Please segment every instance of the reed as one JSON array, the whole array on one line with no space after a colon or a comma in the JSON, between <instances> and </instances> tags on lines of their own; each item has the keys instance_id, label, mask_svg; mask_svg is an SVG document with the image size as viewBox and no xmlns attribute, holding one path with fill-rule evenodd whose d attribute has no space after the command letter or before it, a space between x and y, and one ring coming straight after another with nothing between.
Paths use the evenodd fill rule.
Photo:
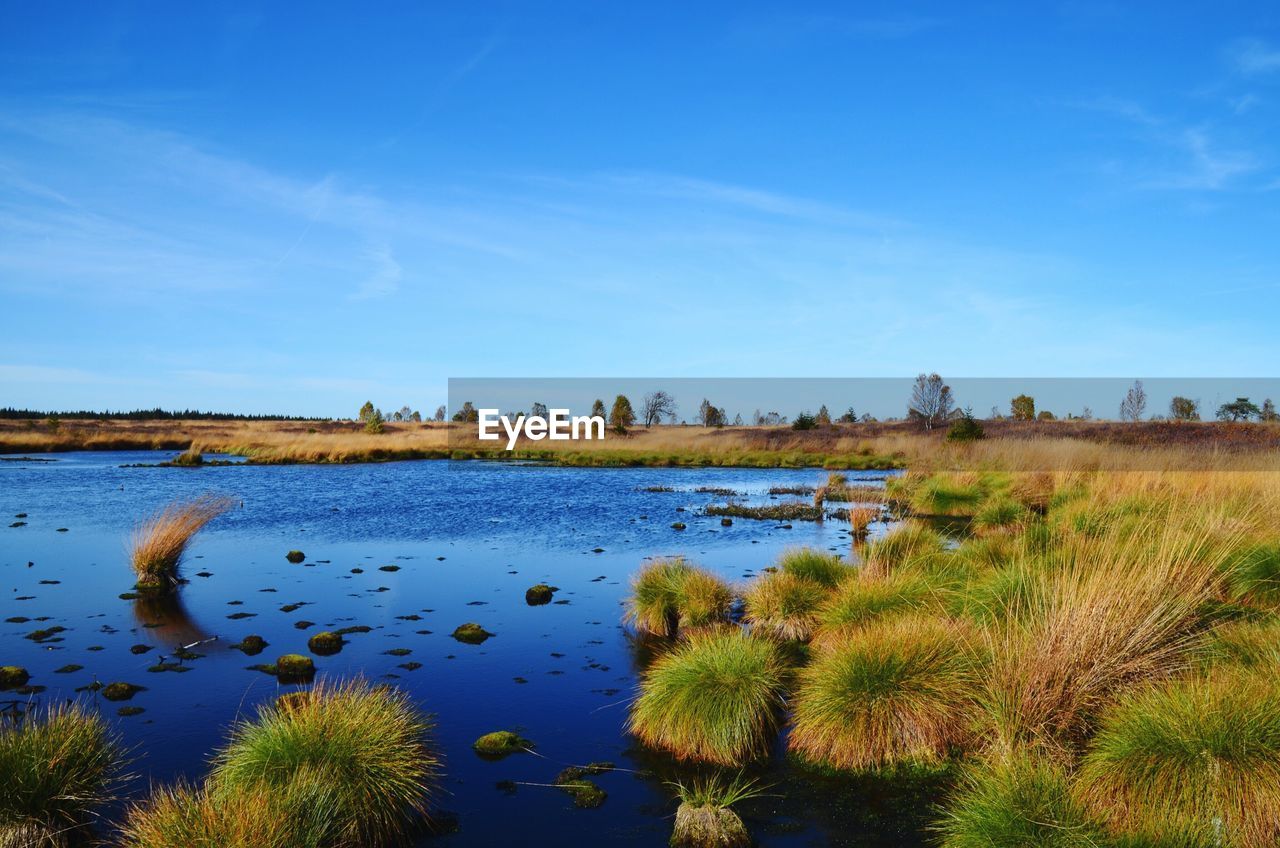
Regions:
<instances>
[{"instance_id":1,"label":"reed","mask_svg":"<svg viewBox=\"0 0 1280 848\"><path fill-rule=\"evenodd\" d=\"M644 676L639 697L633 704L627 730L647 745L668 751L679 759L701 761L727 766L739 766L766 756L780 724L786 669L774 643L735 628L693 633L689 639L658 659Z\"/></svg>"},{"instance_id":2,"label":"reed","mask_svg":"<svg viewBox=\"0 0 1280 848\"><path fill-rule=\"evenodd\" d=\"M179 568L184 554L193 537L209 523L235 505L231 499L206 495L192 501L172 503L147 519L135 530L131 542L131 563L137 577L137 587L157 591L166 591L177 585L180 579Z\"/></svg>"},{"instance_id":3,"label":"reed","mask_svg":"<svg viewBox=\"0 0 1280 848\"><path fill-rule=\"evenodd\" d=\"M959 626L938 617L910 616L878 621L829 641L801 673L793 707L793 727L789 739L790 749L809 761L839 769L862 770L909 763L936 763L969 741L976 699L980 660L969 635Z\"/></svg>"}]
</instances>

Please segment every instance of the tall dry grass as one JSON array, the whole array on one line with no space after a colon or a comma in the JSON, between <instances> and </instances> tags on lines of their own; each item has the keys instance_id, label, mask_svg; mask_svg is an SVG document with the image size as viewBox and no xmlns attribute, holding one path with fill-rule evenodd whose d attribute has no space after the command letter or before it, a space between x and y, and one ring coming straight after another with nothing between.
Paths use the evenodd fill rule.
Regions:
<instances>
[{"instance_id":1,"label":"tall dry grass","mask_svg":"<svg viewBox=\"0 0 1280 848\"><path fill-rule=\"evenodd\" d=\"M1069 756L1089 734L1100 708L1133 684L1175 675L1191 666L1194 650L1203 644L1206 626L1204 609L1221 591L1225 568L1243 540L1241 530L1217 510L1189 514L1179 523L1150 520L1109 530L1097 536L1073 535L1048 552L1038 572L1043 576L1012 596L1010 609L987 631L993 662L984 698L996 747L1006 751L1026 745Z\"/></svg>"},{"instance_id":2,"label":"tall dry grass","mask_svg":"<svg viewBox=\"0 0 1280 848\"><path fill-rule=\"evenodd\" d=\"M170 504L144 521L134 532L130 545L131 564L138 578L138 587L155 591L168 590L179 583L179 566L191 539L209 523L233 507L235 502L229 498L206 495L187 502L178 501Z\"/></svg>"}]
</instances>

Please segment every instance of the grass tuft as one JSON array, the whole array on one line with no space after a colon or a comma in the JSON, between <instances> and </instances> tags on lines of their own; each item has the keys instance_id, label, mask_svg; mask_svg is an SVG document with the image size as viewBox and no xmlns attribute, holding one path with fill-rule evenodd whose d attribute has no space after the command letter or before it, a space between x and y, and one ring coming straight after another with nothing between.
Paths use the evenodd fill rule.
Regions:
<instances>
[{"instance_id":1,"label":"grass tuft","mask_svg":"<svg viewBox=\"0 0 1280 848\"><path fill-rule=\"evenodd\" d=\"M827 598L831 590L815 580L786 571L765 573L752 583L745 595L744 619L755 630L785 640L808 641L817 621L818 610Z\"/></svg>"},{"instance_id":2,"label":"grass tuft","mask_svg":"<svg viewBox=\"0 0 1280 848\"><path fill-rule=\"evenodd\" d=\"M778 561L778 567L782 572L812 581L827 587L833 587L857 572L839 556L812 548L795 548L784 552Z\"/></svg>"},{"instance_id":3,"label":"grass tuft","mask_svg":"<svg viewBox=\"0 0 1280 848\"><path fill-rule=\"evenodd\" d=\"M680 759L702 761L734 767L766 756L780 724L786 671L774 642L736 629L692 633L689 639L655 661L642 680L641 694L633 704L628 729L645 744L668 751Z\"/></svg>"},{"instance_id":4,"label":"grass tuft","mask_svg":"<svg viewBox=\"0 0 1280 848\"><path fill-rule=\"evenodd\" d=\"M1262 672L1235 672L1163 683L1132 694L1108 711L1082 765L1079 777L1080 797L1102 814L1117 831L1149 840L1192 839L1203 844L1259 848L1280 842L1280 691L1271 668Z\"/></svg>"},{"instance_id":5,"label":"grass tuft","mask_svg":"<svg viewBox=\"0 0 1280 848\"><path fill-rule=\"evenodd\" d=\"M231 508L234 502L230 499L206 495L189 502L174 502L144 521L135 531L131 541L131 562L138 579L138 587L157 591L166 591L177 585L181 560L191 539L210 522Z\"/></svg>"},{"instance_id":6,"label":"grass tuft","mask_svg":"<svg viewBox=\"0 0 1280 848\"><path fill-rule=\"evenodd\" d=\"M106 803L119 783L122 758L120 743L99 715L74 704L35 711L20 717L6 717L0 723L0 844L26 845L18 836L79 831L87 824L94 810ZM53 841L46 843L37 841L29 844L61 844Z\"/></svg>"},{"instance_id":7,"label":"grass tuft","mask_svg":"<svg viewBox=\"0 0 1280 848\"><path fill-rule=\"evenodd\" d=\"M262 708L256 720L235 726L229 744L215 756L209 788L215 798L235 797L263 784L278 789L288 789L297 778L314 779L324 788L332 814L333 826L341 835L342 845L384 845L402 841L412 828L426 818L429 800L437 783L441 760L430 740L431 722L398 690L357 681L315 686L305 697Z\"/></svg>"},{"instance_id":8,"label":"grass tuft","mask_svg":"<svg viewBox=\"0 0 1280 848\"><path fill-rule=\"evenodd\" d=\"M829 640L801 673L793 705L794 710L790 749L809 761L838 769L859 770L906 764L934 763L946 758L950 751L968 741L976 701L979 662L969 637L959 626L938 617L906 616L875 622L856 632L847 632Z\"/></svg>"},{"instance_id":9,"label":"grass tuft","mask_svg":"<svg viewBox=\"0 0 1280 848\"><path fill-rule=\"evenodd\" d=\"M722 579L707 570L696 567L682 557L655 560L643 567L632 580L632 592L627 601L625 617L639 632L662 636L673 636L682 628L700 628L727 621L733 600L733 593Z\"/></svg>"}]
</instances>

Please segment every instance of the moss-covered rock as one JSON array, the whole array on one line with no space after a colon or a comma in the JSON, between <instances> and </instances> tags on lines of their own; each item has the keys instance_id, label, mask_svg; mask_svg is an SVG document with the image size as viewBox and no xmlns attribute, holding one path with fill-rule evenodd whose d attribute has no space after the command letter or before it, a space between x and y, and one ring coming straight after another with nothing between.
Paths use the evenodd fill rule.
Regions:
<instances>
[{"instance_id":1,"label":"moss-covered rock","mask_svg":"<svg viewBox=\"0 0 1280 848\"><path fill-rule=\"evenodd\" d=\"M293 564L300 564L306 559L305 554L299 550L290 550L286 555L286 559Z\"/></svg>"},{"instance_id":2,"label":"moss-covered rock","mask_svg":"<svg viewBox=\"0 0 1280 848\"><path fill-rule=\"evenodd\" d=\"M259 635L251 634L246 636L238 643L231 645L231 648L242 651L246 656L254 656L261 653L268 645L265 639Z\"/></svg>"},{"instance_id":3,"label":"moss-covered rock","mask_svg":"<svg viewBox=\"0 0 1280 848\"><path fill-rule=\"evenodd\" d=\"M525 751L534 747L533 743L513 732L504 730L492 732L479 737L473 744L473 749L482 756L488 758L501 758L514 753Z\"/></svg>"},{"instance_id":4,"label":"moss-covered rock","mask_svg":"<svg viewBox=\"0 0 1280 848\"><path fill-rule=\"evenodd\" d=\"M671 524L671 528L678 531L682 531L686 529L686 524L682 522L675 522Z\"/></svg>"},{"instance_id":5,"label":"moss-covered rock","mask_svg":"<svg viewBox=\"0 0 1280 848\"><path fill-rule=\"evenodd\" d=\"M579 779L558 784L559 788L570 794L576 807L583 808L596 808L601 806L607 798L607 794L601 787L589 780Z\"/></svg>"},{"instance_id":6,"label":"moss-covered rock","mask_svg":"<svg viewBox=\"0 0 1280 848\"><path fill-rule=\"evenodd\" d=\"M284 682L304 682L310 680L315 675L315 666L313 660L309 657L297 654L288 654L280 656L274 665L274 672L279 679Z\"/></svg>"},{"instance_id":7,"label":"moss-covered rock","mask_svg":"<svg viewBox=\"0 0 1280 848\"><path fill-rule=\"evenodd\" d=\"M487 631L480 625L474 622L470 622L458 626L452 634L453 638L461 642L469 644L479 644L496 635Z\"/></svg>"},{"instance_id":8,"label":"moss-covered rock","mask_svg":"<svg viewBox=\"0 0 1280 848\"><path fill-rule=\"evenodd\" d=\"M24 667L18 666L0 666L0 690L4 690L11 689L25 685L31 677L28 672Z\"/></svg>"},{"instance_id":9,"label":"moss-covered rock","mask_svg":"<svg viewBox=\"0 0 1280 848\"><path fill-rule=\"evenodd\" d=\"M345 643L344 639L338 634L327 631L322 631L313 635L308 641L309 650L316 655L329 656L340 652Z\"/></svg>"},{"instance_id":10,"label":"moss-covered rock","mask_svg":"<svg viewBox=\"0 0 1280 848\"><path fill-rule=\"evenodd\" d=\"M110 701L126 701L131 699L137 692L145 690L145 687L134 684L123 682L113 682L105 686L100 690L100 694L106 699Z\"/></svg>"},{"instance_id":11,"label":"moss-covered rock","mask_svg":"<svg viewBox=\"0 0 1280 848\"><path fill-rule=\"evenodd\" d=\"M544 583L540 583L527 589L525 597L527 604L531 606L544 605L549 603L552 599L555 592L558 591L558 587L554 587Z\"/></svg>"},{"instance_id":12,"label":"moss-covered rock","mask_svg":"<svg viewBox=\"0 0 1280 848\"><path fill-rule=\"evenodd\" d=\"M558 774L555 783L561 784L578 780L588 776L594 776L615 770L615 764L611 762L594 762L583 766L568 766Z\"/></svg>"}]
</instances>

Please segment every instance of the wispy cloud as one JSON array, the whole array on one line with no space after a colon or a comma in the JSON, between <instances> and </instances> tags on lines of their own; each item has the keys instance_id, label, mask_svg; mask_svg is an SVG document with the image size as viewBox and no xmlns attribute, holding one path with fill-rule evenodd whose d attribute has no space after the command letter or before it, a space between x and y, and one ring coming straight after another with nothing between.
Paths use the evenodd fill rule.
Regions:
<instances>
[{"instance_id":1,"label":"wispy cloud","mask_svg":"<svg viewBox=\"0 0 1280 848\"><path fill-rule=\"evenodd\" d=\"M1247 184L1244 178L1258 175L1266 170L1264 158L1254 150L1223 142L1211 123L1189 124L1162 116L1133 101L1112 97L1104 97L1080 104L1084 108L1105 113L1122 119L1138 131L1136 139L1148 147L1147 154L1133 157L1114 156L1108 164L1107 170L1133 188L1144 190L1180 190L1208 192L1257 187Z\"/></svg>"},{"instance_id":2,"label":"wispy cloud","mask_svg":"<svg viewBox=\"0 0 1280 848\"><path fill-rule=\"evenodd\" d=\"M1227 49L1228 60L1234 69L1240 74L1251 77L1274 73L1280 70L1280 48L1256 38L1245 38L1232 43Z\"/></svg>"}]
</instances>

